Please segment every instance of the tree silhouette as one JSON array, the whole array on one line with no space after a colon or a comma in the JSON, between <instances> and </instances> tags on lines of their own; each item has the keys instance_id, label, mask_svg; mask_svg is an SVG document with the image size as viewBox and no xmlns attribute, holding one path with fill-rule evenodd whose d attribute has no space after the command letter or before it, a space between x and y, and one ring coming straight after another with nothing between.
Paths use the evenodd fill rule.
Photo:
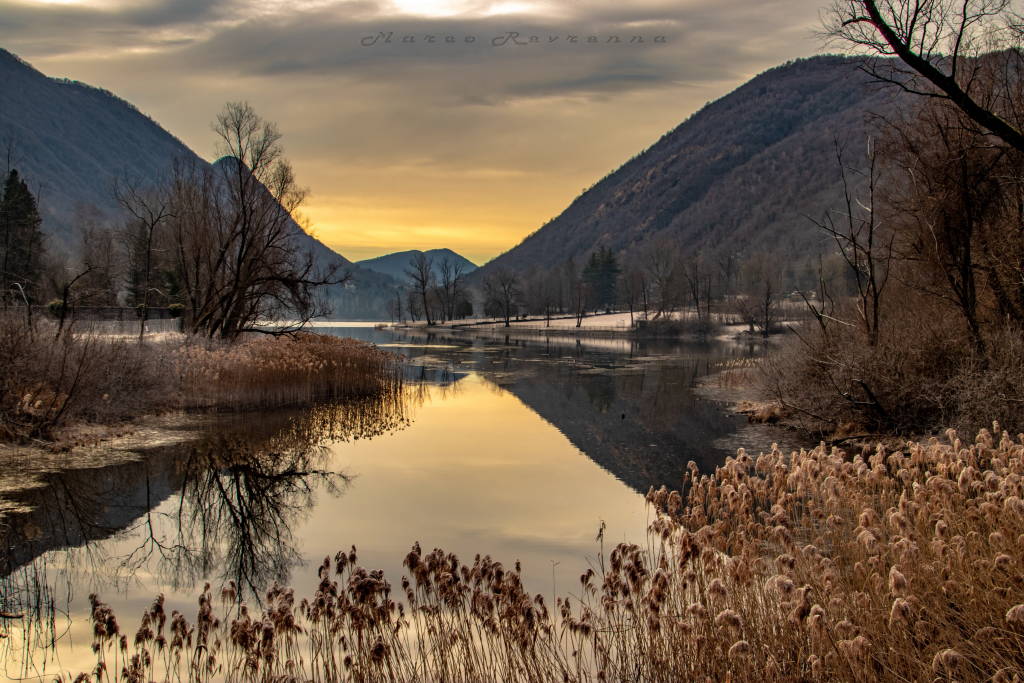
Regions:
<instances>
[{"instance_id":1,"label":"tree silhouette","mask_svg":"<svg viewBox=\"0 0 1024 683\"><path fill-rule=\"evenodd\" d=\"M17 297L34 303L40 294L39 281L41 277L44 244L40 217L36 200L25 182L16 169L12 169L5 179L2 197L0 197L0 301L9 301ZM15 294L15 284L20 290Z\"/></svg>"}]
</instances>

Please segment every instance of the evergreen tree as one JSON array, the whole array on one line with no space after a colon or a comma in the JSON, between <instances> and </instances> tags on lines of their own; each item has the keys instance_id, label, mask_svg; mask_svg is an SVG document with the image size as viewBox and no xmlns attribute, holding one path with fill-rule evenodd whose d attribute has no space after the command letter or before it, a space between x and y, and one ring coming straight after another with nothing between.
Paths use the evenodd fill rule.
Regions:
<instances>
[{"instance_id":1,"label":"evergreen tree","mask_svg":"<svg viewBox=\"0 0 1024 683\"><path fill-rule=\"evenodd\" d=\"M23 294L34 304L39 295L44 246L41 220L35 198L24 181L16 170L11 170L6 178L0 203L0 301L8 302L20 300Z\"/></svg>"},{"instance_id":2,"label":"evergreen tree","mask_svg":"<svg viewBox=\"0 0 1024 683\"><path fill-rule=\"evenodd\" d=\"M592 253L583 271L583 276L591 296L591 303L595 309L604 309L608 312L615 303L617 282L620 269L616 256L609 247L602 247Z\"/></svg>"}]
</instances>

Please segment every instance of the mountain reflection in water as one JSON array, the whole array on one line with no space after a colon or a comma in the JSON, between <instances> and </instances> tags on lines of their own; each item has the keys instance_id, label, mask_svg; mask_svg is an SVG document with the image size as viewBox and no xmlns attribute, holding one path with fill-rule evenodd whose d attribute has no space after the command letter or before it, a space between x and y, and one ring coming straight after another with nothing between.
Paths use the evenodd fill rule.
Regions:
<instances>
[{"instance_id":1,"label":"mountain reflection in water","mask_svg":"<svg viewBox=\"0 0 1024 683\"><path fill-rule=\"evenodd\" d=\"M583 454L643 495L652 486L678 487L687 464L692 459L702 471L710 471L739 446L766 448L757 430L749 442L732 438L727 449L717 445L732 436L747 422L698 394L698 382L738 358L754 357L762 350L755 344L653 340L564 338L515 338L498 333L488 339L455 331L431 332L419 330L389 331L365 329L353 331L368 341L390 340L389 346L408 355L410 372L445 372L458 376L470 369L517 398L563 433Z\"/></svg>"}]
</instances>

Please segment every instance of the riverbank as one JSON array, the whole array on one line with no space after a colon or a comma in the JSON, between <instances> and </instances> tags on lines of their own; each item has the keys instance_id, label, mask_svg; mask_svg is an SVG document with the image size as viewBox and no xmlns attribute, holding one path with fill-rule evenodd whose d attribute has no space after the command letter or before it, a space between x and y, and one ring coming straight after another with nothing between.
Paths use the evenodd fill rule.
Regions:
<instances>
[{"instance_id":1,"label":"riverbank","mask_svg":"<svg viewBox=\"0 0 1024 683\"><path fill-rule=\"evenodd\" d=\"M840 446L851 449L872 448L880 444L894 450L900 449L910 440L926 441L932 435L924 433L907 436L868 433L851 423L844 423L827 429L801 420L777 400L769 396L764 386L768 378L765 369L759 366L763 358L750 358L738 359L731 364L701 379L697 390L706 398L723 404L730 413L744 416L752 429L765 436L767 442L791 443L809 446L822 442L829 446Z\"/></svg>"},{"instance_id":2,"label":"riverbank","mask_svg":"<svg viewBox=\"0 0 1024 683\"><path fill-rule=\"evenodd\" d=\"M45 486L45 478L52 474L80 470L87 470L144 460L151 453L190 442L217 420L214 416L178 413L143 417L133 422L112 427L99 425L80 425L76 431L74 440L58 444L36 443L22 444L0 443L0 526L4 526L4 518L9 515L27 512L28 508L18 499L27 491Z\"/></svg>"},{"instance_id":3,"label":"riverbank","mask_svg":"<svg viewBox=\"0 0 1024 683\"><path fill-rule=\"evenodd\" d=\"M713 311L710 321L699 321L694 310L676 310L648 319L641 313L618 312L588 315L579 319L575 316L524 316L511 319L507 326L503 318L471 318L427 325L426 321L379 323L380 326L406 330L442 330L471 334L525 338L564 337L584 339L656 339L706 341L713 340L721 341L740 340L762 341L767 338L748 323L738 320L734 314ZM802 309L789 307L787 318L773 323L770 339L789 331L790 326L799 322Z\"/></svg>"}]
</instances>

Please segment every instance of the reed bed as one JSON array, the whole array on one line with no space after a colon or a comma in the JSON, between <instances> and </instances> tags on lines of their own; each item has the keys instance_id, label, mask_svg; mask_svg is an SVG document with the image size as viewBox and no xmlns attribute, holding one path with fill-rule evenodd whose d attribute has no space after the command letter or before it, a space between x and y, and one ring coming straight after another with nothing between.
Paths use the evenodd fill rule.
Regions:
<instances>
[{"instance_id":1,"label":"reed bed","mask_svg":"<svg viewBox=\"0 0 1024 683\"><path fill-rule=\"evenodd\" d=\"M757 375L760 361L758 358L736 358L723 361L716 364L717 371L709 375L705 381L707 386L711 386L722 389L737 390L749 390L751 386L756 386Z\"/></svg>"},{"instance_id":2,"label":"reed bed","mask_svg":"<svg viewBox=\"0 0 1024 683\"><path fill-rule=\"evenodd\" d=\"M181 391L183 406L187 408L228 407L232 409L254 409L311 404L320 401L373 396L392 392L401 386L401 369L396 356L365 342L326 335L302 333L290 337L274 338L270 337L252 338L230 345L186 345L178 351L182 377Z\"/></svg>"},{"instance_id":3,"label":"reed bed","mask_svg":"<svg viewBox=\"0 0 1024 683\"><path fill-rule=\"evenodd\" d=\"M786 456L777 449L754 458L741 451L711 474L700 474L692 463L684 481L685 493L651 490L646 499L653 516L646 545L618 544L581 575L575 591L551 604L525 590L519 568L477 556L470 564L438 549L426 553L415 544L403 562L408 572L394 588L381 572L360 567L355 548L322 561L318 590L300 601L291 589L272 586L261 609L249 609L229 583L216 596L207 585L200 596L197 619L164 613L162 597L147 610L137 631L123 632L110 608L92 596L96 669L75 680L380 681L919 681L1020 681L1024 671L1024 434L1014 438L996 428L967 445L955 433L888 453L883 447L852 454L822 446Z\"/></svg>"},{"instance_id":4,"label":"reed bed","mask_svg":"<svg viewBox=\"0 0 1024 683\"><path fill-rule=\"evenodd\" d=\"M400 391L402 383L400 358L371 344L327 335L299 334L289 337L248 338L233 344L181 337L145 343L68 326L61 328L47 319L30 324L22 317L0 311L0 441L68 444L76 441L68 428L81 423L116 426L148 414L156 414L185 409L251 410L380 396Z\"/></svg>"}]
</instances>

